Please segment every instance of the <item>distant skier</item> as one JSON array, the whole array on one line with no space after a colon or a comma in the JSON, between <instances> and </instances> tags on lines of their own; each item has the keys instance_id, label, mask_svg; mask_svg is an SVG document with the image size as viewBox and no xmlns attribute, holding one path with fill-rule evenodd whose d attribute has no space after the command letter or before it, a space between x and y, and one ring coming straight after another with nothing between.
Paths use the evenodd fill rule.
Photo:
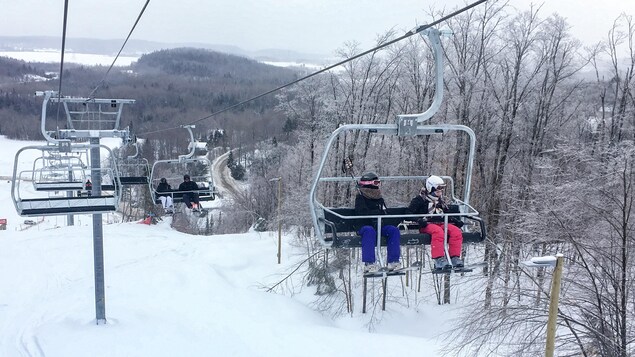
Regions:
<instances>
[{"instance_id":1,"label":"distant skier","mask_svg":"<svg viewBox=\"0 0 635 357\"><path fill-rule=\"evenodd\" d=\"M87 191L87 195L90 196L92 196L92 183L89 178L86 182L85 185L85 190Z\"/></svg>"},{"instance_id":2,"label":"distant skier","mask_svg":"<svg viewBox=\"0 0 635 357\"><path fill-rule=\"evenodd\" d=\"M156 191L162 204L163 208L166 213L174 213L173 200L171 193L172 191L171 184L170 186L165 178L161 178L158 186L157 187Z\"/></svg>"},{"instance_id":3,"label":"distant skier","mask_svg":"<svg viewBox=\"0 0 635 357\"><path fill-rule=\"evenodd\" d=\"M198 212L200 209L199 197L198 192L199 188L197 184L190 180L190 176L187 174L183 177L184 181L179 186L178 190L183 192L183 201L188 208Z\"/></svg>"},{"instance_id":4,"label":"distant skier","mask_svg":"<svg viewBox=\"0 0 635 357\"><path fill-rule=\"evenodd\" d=\"M435 270L442 270L451 268L452 267L459 268L464 266L463 262L460 257L461 253L463 237L460 227L464 224L460 220L451 217L447 226L448 236L448 251L451 258L451 265L447 260L445 255L444 240L444 221L443 216L438 216L427 219L423 218L418 220L420 233L426 233L431 235L431 256L435 261ZM440 214L447 213L448 207L443 200L443 195L446 185L441 177L432 175L425 181L425 186L421 188L419 195L413 198L409 204L408 211L413 214Z\"/></svg>"}]
</instances>

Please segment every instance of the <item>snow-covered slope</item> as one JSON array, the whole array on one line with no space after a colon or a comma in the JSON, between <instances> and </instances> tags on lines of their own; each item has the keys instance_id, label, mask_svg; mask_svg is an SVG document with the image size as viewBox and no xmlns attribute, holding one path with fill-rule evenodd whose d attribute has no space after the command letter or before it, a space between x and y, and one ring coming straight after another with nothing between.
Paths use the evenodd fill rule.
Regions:
<instances>
[{"instance_id":1,"label":"snow-covered slope","mask_svg":"<svg viewBox=\"0 0 635 357\"><path fill-rule=\"evenodd\" d=\"M0 197L6 204L0 206L0 218L9 218L8 230L0 231L0 356L277 356L427 356L438 355L438 343L435 338L441 331L441 322L447 319L448 307L438 307L432 298L421 298L417 306L407 307L389 303L386 312L374 311L374 332L367 331L370 314L361 314L361 296L355 296L355 314L334 319L313 310L314 289L308 286L294 296L267 293L265 288L273 285L289 273L305 256L299 248L292 246L290 234L283 236L283 264L277 265L277 234L272 232L205 236L192 236L173 231L166 220L152 226L134 223L104 224L104 243L107 325L95 325L95 312L91 216L76 216L76 226L64 227L65 217L46 217L37 225L22 231L9 196L10 183L4 180L0 184ZM15 151L22 143L0 138L0 147L5 152ZM12 154L0 159L0 174L9 175Z\"/></svg>"}]
</instances>

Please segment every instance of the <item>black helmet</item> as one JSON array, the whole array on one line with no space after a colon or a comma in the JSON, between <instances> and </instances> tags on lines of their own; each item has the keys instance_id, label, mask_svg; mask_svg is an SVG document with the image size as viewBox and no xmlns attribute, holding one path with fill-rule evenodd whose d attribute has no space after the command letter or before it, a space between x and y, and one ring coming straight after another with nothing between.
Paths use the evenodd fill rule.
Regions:
<instances>
[{"instance_id":1,"label":"black helmet","mask_svg":"<svg viewBox=\"0 0 635 357\"><path fill-rule=\"evenodd\" d=\"M183 178L185 179L183 180L189 180L190 178L191 177L187 174L185 174Z\"/></svg>"},{"instance_id":2,"label":"black helmet","mask_svg":"<svg viewBox=\"0 0 635 357\"><path fill-rule=\"evenodd\" d=\"M379 178L377 174L373 172L365 172L361 177L358 183L360 187L371 187L378 188L380 182Z\"/></svg>"},{"instance_id":3,"label":"black helmet","mask_svg":"<svg viewBox=\"0 0 635 357\"><path fill-rule=\"evenodd\" d=\"M161 178L160 181L160 183L167 183L167 182L166 178Z\"/></svg>"}]
</instances>

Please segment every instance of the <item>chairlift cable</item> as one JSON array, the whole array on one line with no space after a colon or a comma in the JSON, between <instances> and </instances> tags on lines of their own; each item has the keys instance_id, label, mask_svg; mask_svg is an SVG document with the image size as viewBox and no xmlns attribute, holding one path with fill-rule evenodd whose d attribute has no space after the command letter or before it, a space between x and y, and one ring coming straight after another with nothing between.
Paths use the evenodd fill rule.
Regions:
<instances>
[{"instance_id":1,"label":"chairlift cable","mask_svg":"<svg viewBox=\"0 0 635 357\"><path fill-rule=\"evenodd\" d=\"M443 22L488 0L479 0L454 12L428 24L420 26L397 38L341 61L298 79L265 92L210 114L194 121L186 125L192 125L247 103L305 80L327 71L363 56L376 51L393 44ZM179 128L180 127L173 127L140 133L140 135L144 135L156 133Z\"/></svg>"},{"instance_id":2,"label":"chairlift cable","mask_svg":"<svg viewBox=\"0 0 635 357\"><path fill-rule=\"evenodd\" d=\"M68 14L68 0L65 0L64 7L63 29L62 36L61 56L60 65L59 79L58 98L60 98L62 93L63 66L64 64L65 45L66 37L67 22ZM56 122L56 126L60 127L57 122L59 119L60 103L58 100L57 113Z\"/></svg>"},{"instance_id":3,"label":"chairlift cable","mask_svg":"<svg viewBox=\"0 0 635 357\"><path fill-rule=\"evenodd\" d=\"M106 78L113 67L128 41L137 25L150 1L151 0L147 0L143 7L138 16L127 37L124 42L115 58L102 79L98 84L86 98L93 98L94 93L105 83Z\"/></svg>"}]
</instances>

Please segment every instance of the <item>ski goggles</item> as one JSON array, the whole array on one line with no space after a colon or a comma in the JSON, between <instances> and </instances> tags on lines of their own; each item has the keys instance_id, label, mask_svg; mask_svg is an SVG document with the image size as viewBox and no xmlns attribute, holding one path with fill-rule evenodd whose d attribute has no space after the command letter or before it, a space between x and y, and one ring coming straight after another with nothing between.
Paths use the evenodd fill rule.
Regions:
<instances>
[{"instance_id":1,"label":"ski goggles","mask_svg":"<svg viewBox=\"0 0 635 357\"><path fill-rule=\"evenodd\" d=\"M371 180L367 181L359 181L359 184L363 186L366 185L373 185L378 186L382 183L381 182L380 180Z\"/></svg>"}]
</instances>

